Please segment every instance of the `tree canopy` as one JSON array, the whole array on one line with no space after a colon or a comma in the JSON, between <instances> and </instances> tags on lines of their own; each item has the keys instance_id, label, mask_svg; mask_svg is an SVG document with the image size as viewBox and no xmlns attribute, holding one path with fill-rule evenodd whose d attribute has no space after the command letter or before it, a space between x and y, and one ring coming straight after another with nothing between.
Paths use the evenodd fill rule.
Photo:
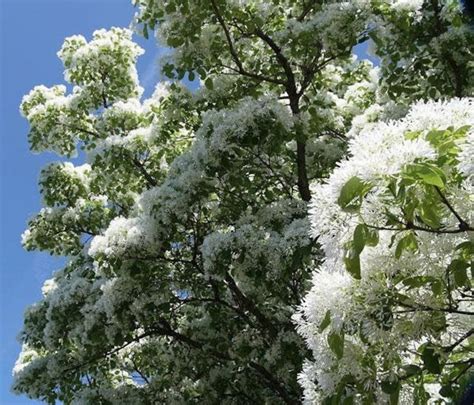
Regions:
<instances>
[{"instance_id":1,"label":"tree canopy","mask_svg":"<svg viewBox=\"0 0 474 405\"><path fill-rule=\"evenodd\" d=\"M146 37L155 32L159 42L174 49L160 64L169 80L158 84L153 95L144 101L135 66L142 49L133 42L130 29L97 30L89 41L80 35L67 38L58 54L64 65L66 86L36 87L23 99L20 110L30 125L29 141L33 152L52 151L67 158L80 153L86 163L57 162L44 167L39 178L44 207L30 222L22 238L25 248L68 257L67 265L44 284L42 300L28 308L20 338L24 346L14 370L14 391L49 403L166 404L257 404L450 403L472 371L474 184L474 32L458 0L329 1L257 0L136 0L135 29ZM354 47L368 40L379 67L356 56ZM179 83L185 76L202 84L194 93Z\"/></svg>"}]
</instances>

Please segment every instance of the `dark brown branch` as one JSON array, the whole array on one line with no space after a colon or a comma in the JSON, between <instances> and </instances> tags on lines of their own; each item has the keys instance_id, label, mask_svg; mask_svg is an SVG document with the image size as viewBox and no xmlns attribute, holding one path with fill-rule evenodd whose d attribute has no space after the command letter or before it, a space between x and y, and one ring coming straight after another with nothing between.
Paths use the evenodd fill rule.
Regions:
<instances>
[{"instance_id":1,"label":"dark brown branch","mask_svg":"<svg viewBox=\"0 0 474 405\"><path fill-rule=\"evenodd\" d=\"M233 278L228 273L225 278L226 283L233 295L238 305L245 309L254 315L258 321L273 338L277 335L277 331L275 327L272 323L257 307L252 300L247 297L238 287Z\"/></svg>"},{"instance_id":2,"label":"dark brown branch","mask_svg":"<svg viewBox=\"0 0 474 405\"><path fill-rule=\"evenodd\" d=\"M287 180L284 176L283 178L278 175L273 168L270 163L266 162L261 156L260 154L255 152L250 148L243 148L247 151L260 161L271 173L275 179L279 182L283 189L290 198L292 196L292 192L290 186L287 185Z\"/></svg>"},{"instance_id":3,"label":"dark brown branch","mask_svg":"<svg viewBox=\"0 0 474 405\"><path fill-rule=\"evenodd\" d=\"M101 137L100 133L93 131L88 130L83 128L77 127L73 125L69 125L64 123L58 123L61 125L65 126L65 127L70 129L73 131L77 131L82 132L89 135L99 138Z\"/></svg>"},{"instance_id":4,"label":"dark brown branch","mask_svg":"<svg viewBox=\"0 0 474 405\"><path fill-rule=\"evenodd\" d=\"M263 32L260 28L256 28L255 33L262 41L268 45L273 52L278 61L280 65L283 69L287 78L285 85L287 92L291 99L293 97L298 97L297 94L296 82L294 74L289 61L283 54L281 48L270 36Z\"/></svg>"},{"instance_id":5,"label":"dark brown branch","mask_svg":"<svg viewBox=\"0 0 474 405\"><path fill-rule=\"evenodd\" d=\"M448 207L449 211L454 215L459 222L459 230L461 231L470 230L470 226L469 225L457 212L447 199L445 195L442 192L439 187L435 186L435 188L438 194L442 200L444 204Z\"/></svg>"},{"instance_id":6,"label":"dark brown branch","mask_svg":"<svg viewBox=\"0 0 474 405\"><path fill-rule=\"evenodd\" d=\"M474 334L474 328L471 329L459 338L459 339L449 346L444 348L444 351L447 352L451 352L464 341Z\"/></svg>"},{"instance_id":7,"label":"dark brown branch","mask_svg":"<svg viewBox=\"0 0 474 405\"><path fill-rule=\"evenodd\" d=\"M307 15L309 14L316 3L316 1L314 0L310 0L307 5L304 5L301 14L297 17L297 21L302 22Z\"/></svg>"},{"instance_id":8,"label":"dark brown branch","mask_svg":"<svg viewBox=\"0 0 474 405\"><path fill-rule=\"evenodd\" d=\"M368 224L365 224L367 227L378 230L395 231L393 232L411 230L415 230L420 231L437 234L453 234L462 233L468 231L474 231L474 228L470 227L466 229L434 229L422 227L414 224L406 224L402 223L403 227L398 228L394 227L376 226Z\"/></svg>"},{"instance_id":9,"label":"dark brown branch","mask_svg":"<svg viewBox=\"0 0 474 405\"><path fill-rule=\"evenodd\" d=\"M166 319L160 319L158 324L148 331L137 336L131 340L99 356L94 357L73 367L68 368L64 370L65 373L76 372L81 368L87 365L102 361L132 344L139 341L144 338L152 336L166 336L174 338L177 341L185 344L197 350L203 351L219 360L230 361L235 361L229 354L220 352L214 349L208 348L204 349L204 344L174 330ZM297 404L298 402L294 400L284 387L267 369L252 360L248 365L264 377L267 386L278 395L279 395L286 404Z\"/></svg>"},{"instance_id":10,"label":"dark brown branch","mask_svg":"<svg viewBox=\"0 0 474 405\"><path fill-rule=\"evenodd\" d=\"M70 230L72 230L78 233L83 233L88 235L92 237L97 236L97 233L95 233L91 231L85 229L81 227L75 227Z\"/></svg>"},{"instance_id":11,"label":"dark brown branch","mask_svg":"<svg viewBox=\"0 0 474 405\"><path fill-rule=\"evenodd\" d=\"M140 370L133 358L132 357L131 361L134 368L134 371L138 373L143 380L144 380L146 384L149 384L150 382L149 380Z\"/></svg>"},{"instance_id":12,"label":"dark brown branch","mask_svg":"<svg viewBox=\"0 0 474 405\"><path fill-rule=\"evenodd\" d=\"M306 146L304 142L297 140L297 164L298 184L297 182L299 192L302 199L307 202L311 200L311 194L309 186L309 182L307 174L306 165Z\"/></svg>"},{"instance_id":13,"label":"dark brown branch","mask_svg":"<svg viewBox=\"0 0 474 405\"><path fill-rule=\"evenodd\" d=\"M251 327L256 328L253 322L246 313L239 308L232 305L220 298L217 284L211 280L210 282L212 291L214 296L213 298L205 298L194 297L183 299L178 299L168 304L184 303L182 304L205 303L211 303L218 304L233 311L251 326ZM189 260L177 258L167 258L161 255L150 255L146 256L127 256L126 259L135 260L144 260L163 261L176 264L184 264L194 266L198 271L202 271L195 260Z\"/></svg>"},{"instance_id":14,"label":"dark brown branch","mask_svg":"<svg viewBox=\"0 0 474 405\"><path fill-rule=\"evenodd\" d=\"M107 98L105 92L105 86L106 88L105 82L107 78L107 73L102 72L100 73L101 77L101 80L103 87L101 92L102 102L103 107L106 109L109 107L107 100Z\"/></svg>"},{"instance_id":15,"label":"dark brown branch","mask_svg":"<svg viewBox=\"0 0 474 405\"><path fill-rule=\"evenodd\" d=\"M286 404L297 404L298 402L293 399L281 383L264 367L253 361L249 361L249 366L262 375L271 389L281 397ZM198 350L203 350L203 344L173 330L167 321L162 320L161 322L164 327L163 332L179 341L184 343ZM207 349L206 352L219 359L229 361L233 361L234 359L226 353L222 353L213 349Z\"/></svg>"},{"instance_id":16,"label":"dark brown branch","mask_svg":"<svg viewBox=\"0 0 474 405\"><path fill-rule=\"evenodd\" d=\"M303 78L298 95L301 97L306 89L308 88L312 81L314 77L314 75L328 64L340 57L348 53L350 51L345 51L338 54L330 56L321 62L320 63L316 63L320 56L319 52L314 59L312 63L305 67L303 65L302 70L304 71Z\"/></svg>"},{"instance_id":17,"label":"dark brown branch","mask_svg":"<svg viewBox=\"0 0 474 405\"><path fill-rule=\"evenodd\" d=\"M284 400L285 403L290 404L299 404L300 402L290 397L289 393L286 390L273 376L267 369L257 363L252 361L248 364L259 373L266 379L268 384L272 389L273 391L278 393L280 397Z\"/></svg>"},{"instance_id":18,"label":"dark brown branch","mask_svg":"<svg viewBox=\"0 0 474 405\"><path fill-rule=\"evenodd\" d=\"M217 19L224 32L231 56L237 67L237 70L240 74L260 80L284 86L289 97L290 101L290 107L294 116L299 116L299 103L300 95L297 90L295 77L289 61L283 54L281 49L270 36L265 33L258 27L255 31L255 35L268 45L275 55L288 80L282 80L247 71L244 67L242 62L235 48L230 31L223 17L218 8L215 0L211 0L211 4ZM297 149L297 164L298 188L301 198L305 201L309 201L311 197L306 167L306 147L304 138L297 127L296 135Z\"/></svg>"},{"instance_id":19,"label":"dark brown branch","mask_svg":"<svg viewBox=\"0 0 474 405\"><path fill-rule=\"evenodd\" d=\"M294 117L298 120L298 115L300 114L299 101L302 94L298 92L295 77L289 61L282 52L282 50L278 44L269 36L258 28L257 28L255 32L257 36L269 46L274 53L279 63L283 69L287 78L285 86L290 102L290 108ZM301 198L305 201L310 201L311 195L309 187L309 183L306 166L306 146L303 133L302 133L300 124L295 123L297 150L297 164L298 188Z\"/></svg>"},{"instance_id":20,"label":"dark brown branch","mask_svg":"<svg viewBox=\"0 0 474 405\"><path fill-rule=\"evenodd\" d=\"M85 361L72 367L66 368L63 373L66 373L76 372L81 368L90 364L102 361L127 347L132 344L139 341L144 338L153 335L156 331L152 330L141 334L129 341L124 343L121 345L105 353L98 356L92 357Z\"/></svg>"},{"instance_id":21,"label":"dark brown branch","mask_svg":"<svg viewBox=\"0 0 474 405\"><path fill-rule=\"evenodd\" d=\"M456 383L474 364L474 358L471 358L467 363L463 369L461 371L452 381L452 383Z\"/></svg>"},{"instance_id":22,"label":"dark brown branch","mask_svg":"<svg viewBox=\"0 0 474 405\"><path fill-rule=\"evenodd\" d=\"M247 71L244 67L235 48L230 32L225 21L216 4L215 0L211 0L211 4L217 19L223 30L232 58L238 69L238 72L243 75L255 79L272 83L281 85L285 85L284 81L252 72Z\"/></svg>"},{"instance_id":23,"label":"dark brown branch","mask_svg":"<svg viewBox=\"0 0 474 405\"><path fill-rule=\"evenodd\" d=\"M163 261L171 263L177 263L193 265L195 264L190 260L175 258L168 258L161 255L145 255L141 256L131 255L127 255L123 258L130 260L156 261Z\"/></svg>"},{"instance_id":24,"label":"dark brown branch","mask_svg":"<svg viewBox=\"0 0 474 405\"><path fill-rule=\"evenodd\" d=\"M156 180L149 174L140 160L136 158L133 158L133 164L138 168L140 172L145 178L150 187L156 187L158 184Z\"/></svg>"},{"instance_id":25,"label":"dark brown branch","mask_svg":"<svg viewBox=\"0 0 474 405\"><path fill-rule=\"evenodd\" d=\"M438 312L453 313L465 315L474 315L474 312L455 309L447 308L435 308L427 306L421 305L417 305L415 306L399 302L395 303L402 307L410 308L407 310L394 311L394 313L407 313L419 311L424 312Z\"/></svg>"}]
</instances>

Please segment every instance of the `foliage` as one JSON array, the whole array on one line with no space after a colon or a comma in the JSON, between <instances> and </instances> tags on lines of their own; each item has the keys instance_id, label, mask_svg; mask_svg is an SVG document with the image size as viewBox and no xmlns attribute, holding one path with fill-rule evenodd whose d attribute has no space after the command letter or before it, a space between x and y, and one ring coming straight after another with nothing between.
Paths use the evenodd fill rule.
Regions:
<instances>
[{"instance_id":1,"label":"foliage","mask_svg":"<svg viewBox=\"0 0 474 405\"><path fill-rule=\"evenodd\" d=\"M132 41L129 29L97 30L89 42L82 36L68 37L58 55L64 64L66 81L74 87L68 95L66 86L36 87L23 100L20 110L30 123L29 141L34 152L49 150L71 158L79 149L88 162L77 167L68 162L52 163L41 172L40 185L45 207L31 220L22 240L25 248L67 256L68 264L45 283L42 300L27 309L22 334L23 350L14 369L14 391L52 403L57 399L69 403L278 403L362 401L413 394L420 404L427 398L427 383L442 382L445 396L450 396L465 371L468 330L459 311L471 313L460 294L469 294L472 226L472 102L469 98L424 103L419 100L472 94L472 32L464 28L460 9L451 1L340 1L248 0L138 0L137 27L146 36L154 30L160 42L174 49L161 65L170 82L158 85L152 97L143 101L134 63L143 51ZM354 57L353 47L371 37L382 69ZM194 94L178 83L186 76L203 84ZM330 174L349 148L349 156Z\"/></svg>"},{"instance_id":2,"label":"foliage","mask_svg":"<svg viewBox=\"0 0 474 405\"><path fill-rule=\"evenodd\" d=\"M472 322L474 311L472 300L474 208L472 145L474 137L474 99L466 98L443 102L417 102L403 119L364 130L349 145L350 158L341 162L325 183L315 186L312 213L313 234L318 236L326 255L326 261L313 276L313 287L305 298L296 319L300 331L313 351L314 361L306 361L301 378L307 400L318 403L350 403L355 402L378 403L425 403L427 399L446 402L455 395L463 376L472 365Z\"/></svg>"}]
</instances>

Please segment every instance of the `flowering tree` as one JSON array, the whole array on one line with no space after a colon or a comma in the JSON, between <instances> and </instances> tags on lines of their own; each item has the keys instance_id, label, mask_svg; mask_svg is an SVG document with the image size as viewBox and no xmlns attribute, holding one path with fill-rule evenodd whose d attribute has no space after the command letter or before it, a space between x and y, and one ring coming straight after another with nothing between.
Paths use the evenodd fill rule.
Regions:
<instances>
[{"instance_id":1,"label":"flowering tree","mask_svg":"<svg viewBox=\"0 0 474 405\"><path fill-rule=\"evenodd\" d=\"M328 179L315 185L311 211L312 233L324 249L325 261L313 274L312 287L294 318L312 353L312 358L307 360L299 377L307 403L386 403L397 404L449 403L459 393L464 381L472 379L474 320L473 269L474 195L473 182L474 98L465 97L442 101L416 101L398 121L392 112L375 123L363 118L384 110L383 104L375 104L353 122L352 132L358 133L349 143L348 158L340 162ZM432 2L397 2L408 12L400 14L390 10L377 13L379 24L371 34L381 56L382 88L406 105L420 98L432 97L446 99L473 94L472 78L465 71L472 72L473 46L460 49L458 45L472 40L473 32L464 23L456 3ZM415 34L421 31L430 34L420 37Z\"/></svg>"},{"instance_id":2,"label":"flowering tree","mask_svg":"<svg viewBox=\"0 0 474 405\"><path fill-rule=\"evenodd\" d=\"M473 182L474 98L445 102L416 103L403 120L378 124L366 130L351 142L349 150L352 157L342 162L326 182L315 187L312 214L313 233L318 236L326 255L326 261L313 276L313 287L305 298L296 320L313 353L314 360L306 362L301 378L308 402L364 400L370 402L423 403L430 398L453 397L462 376L473 366L472 344L474 309L471 285L473 260L474 202Z\"/></svg>"},{"instance_id":3,"label":"flowering tree","mask_svg":"<svg viewBox=\"0 0 474 405\"><path fill-rule=\"evenodd\" d=\"M471 365L459 354L468 337L461 340L462 325L452 331L451 317L442 324L437 308L468 312L459 293L467 294L470 245L465 243L472 226L468 203L461 198L469 194L469 147L469 100L417 105L398 123L385 122L406 115L409 104L421 97L467 96L472 90L471 76L472 32L463 28L460 10L453 2L359 1L350 2L238 1L139 1L136 20L144 35L155 29L160 42L175 48L162 70L173 81L159 85L151 98L143 101L134 63L143 50L131 41L131 31L116 28L96 31L89 43L83 36L68 37L58 55L65 66L65 80L74 86L69 95L65 86L37 87L24 98L20 110L30 123L29 141L33 151L51 150L71 158L79 149L88 162L78 167L68 162L50 164L41 172L40 185L45 207L30 222L22 240L26 248L68 257L67 265L44 284L42 300L27 309L22 337L23 349L14 371L14 391L52 403L58 399L68 403L301 403L302 393L309 402L348 400L362 396L369 402L384 386L396 392L401 384L393 358L397 353L400 367L405 366L405 349L418 340L420 356L436 359L442 373L440 348L451 344L452 370ZM439 322L436 337L431 327L401 334L398 324L410 314L395 315L391 284L383 281L398 274L400 295L422 324ZM352 47L371 36L381 60L381 70L353 56ZM326 178L346 152L348 141L351 158L340 165L325 185L314 186L312 230L306 207L312 196L310 182ZM354 370L366 370L364 350L374 365L371 379L347 372L349 355L355 360ZM448 278L428 274L427 257L439 266L458 266ZM409 364L420 368L406 379L412 386L433 370L414 359ZM194 94L178 83L185 75L203 84ZM442 260L432 238L448 235ZM298 334L292 317L310 286L313 269L313 286L297 314ZM369 321L359 341L350 336L367 317ZM413 286L406 292L413 268L418 269ZM413 68L411 84L399 78ZM388 265L376 269L377 256ZM432 301L424 298L435 284ZM464 44L453 48L453 35ZM407 68L394 76L392 71L402 65ZM351 276L340 271L344 262ZM380 296L387 297L380 313ZM432 42L419 32L432 33ZM406 44L397 51L394 41ZM393 346L380 347L391 338Z\"/></svg>"}]
</instances>

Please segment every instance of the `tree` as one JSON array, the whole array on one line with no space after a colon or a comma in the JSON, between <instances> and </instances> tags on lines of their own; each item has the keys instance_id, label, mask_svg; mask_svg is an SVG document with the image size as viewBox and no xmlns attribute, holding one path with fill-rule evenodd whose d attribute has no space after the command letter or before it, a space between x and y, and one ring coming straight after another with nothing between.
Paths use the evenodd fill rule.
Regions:
<instances>
[{"instance_id":1,"label":"tree","mask_svg":"<svg viewBox=\"0 0 474 405\"><path fill-rule=\"evenodd\" d=\"M142 50L132 42L129 30L96 31L89 43L81 36L67 38L59 55L65 67L65 79L75 87L67 96L65 86L37 87L24 99L20 109L31 125L29 140L34 151L50 150L71 157L79 147L87 157L87 164L54 163L43 170L40 181L45 207L30 223L22 241L26 247L69 257L68 264L43 286L44 299L28 309L21 338L24 348L15 368L14 390L51 403L58 399L68 403L300 403L303 391L310 402L321 388L306 368L296 381L304 359L314 355L321 310L308 306L308 319L299 319L299 335L291 318L309 287L312 271L337 259L339 250L329 251L323 236L311 237L307 209L311 196L310 182L327 177L346 151L348 140L383 121L405 115L409 104L419 98L470 94L472 65L460 63L472 55L472 32L463 29L460 11L453 3L378 2L210 1L140 1L137 22L144 35L155 29L161 42L175 48L170 60L163 62L163 72L173 81L158 86L153 96L143 102L134 64ZM383 68L378 70L353 56L353 46L372 37ZM313 210L323 219L334 210L334 202L320 198L317 185ZM391 70L413 62L416 66L410 86ZM339 356L344 344L345 323L331 335L331 345ZM194 95L178 83L185 76L203 83ZM351 195L370 180L362 175L343 188ZM467 46L455 47L440 40L454 32ZM374 230L362 228L364 246L375 244ZM392 44L408 37L411 42L397 50ZM424 38L435 30L436 47ZM468 134L456 121L455 136ZM445 52L453 53L454 64L443 61ZM334 316L322 314L334 330ZM459 75L461 94L452 85ZM368 197L373 189L346 202ZM361 251L349 257L355 264ZM438 217L447 214L439 207Z\"/></svg>"},{"instance_id":2,"label":"tree","mask_svg":"<svg viewBox=\"0 0 474 405\"><path fill-rule=\"evenodd\" d=\"M474 216L472 148L474 136L474 122L473 97L447 102L417 102L403 119L390 123L380 123L362 131L349 147L350 158L340 163L326 183L315 187L312 214L313 233L317 236L326 253L326 261L313 276L313 287L306 297L296 318L301 334L306 337L308 346L312 348L314 361L306 361L301 378L306 398L314 403L362 400L368 403L425 403L428 399L448 401L459 389L460 382L473 365L472 344L474 311L472 281Z\"/></svg>"},{"instance_id":3,"label":"tree","mask_svg":"<svg viewBox=\"0 0 474 405\"><path fill-rule=\"evenodd\" d=\"M313 274L312 287L294 318L313 353L305 362L300 378L307 403L387 403L394 404L451 403L462 394L462 387L472 379L474 331L473 261L474 203L472 152L474 131L473 98L450 98L472 95L473 31L464 24L461 12L454 3L429 1L409 4L410 12L400 15L390 10L379 13L379 25L371 34L381 59L382 80L380 84L399 104L413 103L400 120L370 122L362 116L354 120L352 130L358 134L349 145L348 158L342 161L325 182L314 186L311 212L312 232L325 252L325 262ZM365 113L366 117L385 108L374 105ZM464 48L458 46L469 41L471 45ZM425 101L433 96L439 101Z\"/></svg>"}]
</instances>

